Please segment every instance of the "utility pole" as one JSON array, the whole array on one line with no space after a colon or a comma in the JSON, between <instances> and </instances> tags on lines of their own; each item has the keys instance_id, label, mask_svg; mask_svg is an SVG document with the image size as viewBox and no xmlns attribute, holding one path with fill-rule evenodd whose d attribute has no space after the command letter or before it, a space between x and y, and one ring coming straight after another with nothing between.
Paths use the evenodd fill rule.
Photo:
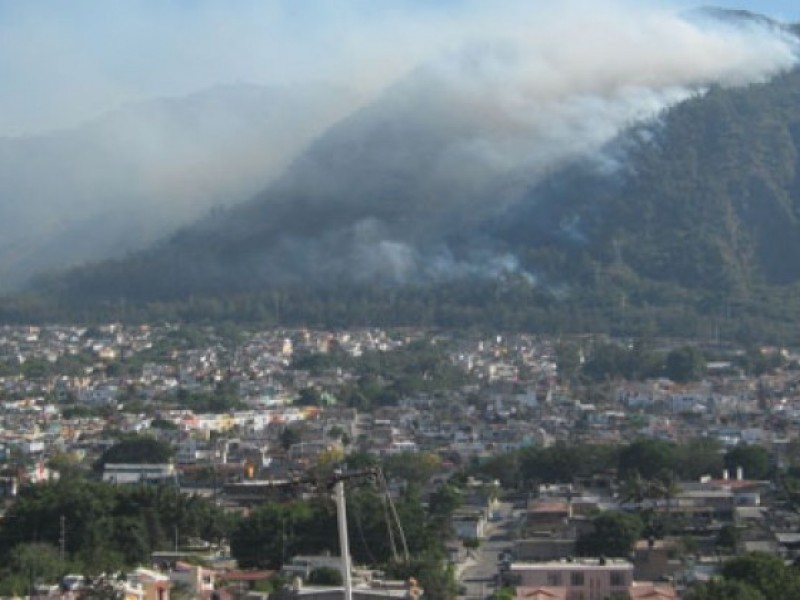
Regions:
<instances>
[{"instance_id":1,"label":"utility pole","mask_svg":"<svg viewBox=\"0 0 800 600\"><path fill-rule=\"evenodd\" d=\"M337 510L337 517L340 548L342 577L344 586L344 600L352 600L352 583L350 561L349 540L348 536L346 510L344 487L344 480L340 479L334 484L335 499Z\"/></svg>"},{"instance_id":2,"label":"utility pole","mask_svg":"<svg viewBox=\"0 0 800 600\"><path fill-rule=\"evenodd\" d=\"M336 472L329 478L323 481L310 477L304 477L291 480L280 485L289 487L306 483L321 484L325 485L329 490L333 487L335 505L337 509L337 520L341 559L341 571L344 588L345 600L352 600L352 583L351 564L347 524L345 491L344 484L346 480L361 478L377 478L385 487L385 481L379 469L372 468L357 471L345 472ZM404 555L408 561L408 556L405 538L401 531L401 536L405 550ZM285 538L285 525L282 523L282 538ZM393 504L391 504L393 515L397 519Z\"/></svg>"}]
</instances>

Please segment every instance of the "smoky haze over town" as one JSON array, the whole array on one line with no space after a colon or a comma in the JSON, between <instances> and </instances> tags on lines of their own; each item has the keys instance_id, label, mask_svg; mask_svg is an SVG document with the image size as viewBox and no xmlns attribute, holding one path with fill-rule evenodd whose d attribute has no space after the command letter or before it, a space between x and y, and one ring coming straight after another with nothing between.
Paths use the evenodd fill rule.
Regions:
<instances>
[{"instance_id":1,"label":"smoky haze over town","mask_svg":"<svg viewBox=\"0 0 800 600\"><path fill-rule=\"evenodd\" d=\"M0 10L0 599L212 600L798 600L800 588L800 6L778 0L701 6L681 0L347 0L42 2L10 0Z\"/></svg>"}]
</instances>

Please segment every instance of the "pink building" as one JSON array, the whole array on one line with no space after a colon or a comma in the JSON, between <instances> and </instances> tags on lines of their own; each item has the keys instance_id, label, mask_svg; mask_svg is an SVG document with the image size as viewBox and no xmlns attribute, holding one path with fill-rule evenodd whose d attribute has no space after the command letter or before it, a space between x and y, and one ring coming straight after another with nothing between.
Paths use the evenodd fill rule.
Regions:
<instances>
[{"instance_id":1,"label":"pink building","mask_svg":"<svg viewBox=\"0 0 800 600\"><path fill-rule=\"evenodd\" d=\"M509 571L510 581L521 588L549 590L547 588L563 588L567 591L564 600L603 600L609 596L616 594L624 597L628 597L633 581L633 564L624 560L579 559L571 561L555 561L535 563L511 563ZM531 596L528 600L540 600L535 596ZM545 594L540 598L548 598Z\"/></svg>"},{"instance_id":2,"label":"pink building","mask_svg":"<svg viewBox=\"0 0 800 600\"><path fill-rule=\"evenodd\" d=\"M631 600L677 600L677 594L674 588L670 585L658 585L651 583L641 582L634 583L629 592Z\"/></svg>"}]
</instances>

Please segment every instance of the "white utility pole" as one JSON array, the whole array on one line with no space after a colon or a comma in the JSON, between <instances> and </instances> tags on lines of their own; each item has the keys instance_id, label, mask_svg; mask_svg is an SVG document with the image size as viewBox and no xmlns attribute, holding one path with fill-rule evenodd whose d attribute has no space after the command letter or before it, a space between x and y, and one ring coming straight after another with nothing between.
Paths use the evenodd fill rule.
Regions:
<instances>
[{"instance_id":1,"label":"white utility pole","mask_svg":"<svg viewBox=\"0 0 800 600\"><path fill-rule=\"evenodd\" d=\"M340 546L342 579L344 587L344 600L352 600L352 583L348 534L347 525L346 509L344 487L344 480L341 479L336 482L334 487L337 512L338 529Z\"/></svg>"}]
</instances>

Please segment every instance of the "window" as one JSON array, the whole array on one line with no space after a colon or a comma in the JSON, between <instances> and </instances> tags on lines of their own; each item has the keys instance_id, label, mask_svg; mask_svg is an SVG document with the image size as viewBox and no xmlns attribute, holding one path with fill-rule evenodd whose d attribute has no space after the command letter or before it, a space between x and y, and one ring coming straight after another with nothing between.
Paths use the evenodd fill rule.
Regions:
<instances>
[{"instance_id":1,"label":"window","mask_svg":"<svg viewBox=\"0 0 800 600\"><path fill-rule=\"evenodd\" d=\"M547 582L548 586L562 586L562 580L561 573L547 573Z\"/></svg>"},{"instance_id":2,"label":"window","mask_svg":"<svg viewBox=\"0 0 800 600\"><path fill-rule=\"evenodd\" d=\"M610 585L613 587L623 587L627 586L626 578L624 573L620 572L612 572L610 575Z\"/></svg>"},{"instance_id":3,"label":"window","mask_svg":"<svg viewBox=\"0 0 800 600\"><path fill-rule=\"evenodd\" d=\"M571 586L584 586L585 582L584 573L580 572L571 572L570 582Z\"/></svg>"}]
</instances>

